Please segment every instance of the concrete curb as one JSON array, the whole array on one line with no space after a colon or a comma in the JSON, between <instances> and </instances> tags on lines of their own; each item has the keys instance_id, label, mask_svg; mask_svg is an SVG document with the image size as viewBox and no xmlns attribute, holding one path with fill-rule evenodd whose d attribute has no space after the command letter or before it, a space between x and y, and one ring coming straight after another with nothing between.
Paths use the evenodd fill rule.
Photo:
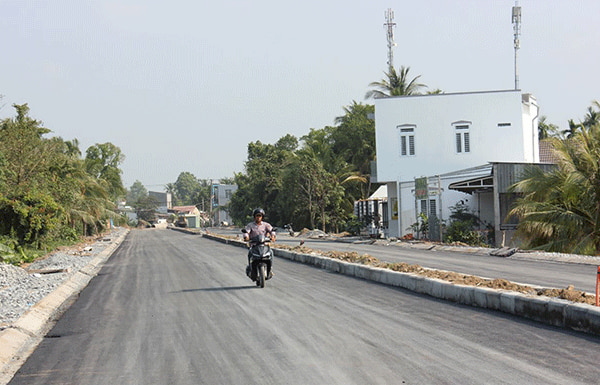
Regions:
<instances>
[{"instance_id":1,"label":"concrete curb","mask_svg":"<svg viewBox=\"0 0 600 385\"><path fill-rule=\"evenodd\" d=\"M51 293L34 305L13 324L8 328L0 332L0 384L7 384L22 365L36 348L63 313L73 304L78 297L80 292L84 289L93 277L97 275L101 268L129 233L128 229L85 266L66 280Z\"/></svg>"},{"instance_id":2,"label":"concrete curb","mask_svg":"<svg viewBox=\"0 0 600 385\"><path fill-rule=\"evenodd\" d=\"M167 229L193 235L201 235L204 233L200 230L193 230L186 228L177 227L173 226L169 226L171 227L167 227Z\"/></svg>"},{"instance_id":3,"label":"concrete curb","mask_svg":"<svg viewBox=\"0 0 600 385\"><path fill-rule=\"evenodd\" d=\"M273 248L275 255L290 260L318 267L342 274L401 288L436 298L447 300L466 305L499 311L550 325L576 330L591 334L600 335L600 308L590 305L572 302L560 299L541 296L535 297L516 292L480 287L461 285L441 280L429 278L410 273L406 273L338 260L331 258L310 254L296 253L288 250ZM245 242L220 237L204 233L202 237L237 246L246 247Z\"/></svg>"}]
</instances>

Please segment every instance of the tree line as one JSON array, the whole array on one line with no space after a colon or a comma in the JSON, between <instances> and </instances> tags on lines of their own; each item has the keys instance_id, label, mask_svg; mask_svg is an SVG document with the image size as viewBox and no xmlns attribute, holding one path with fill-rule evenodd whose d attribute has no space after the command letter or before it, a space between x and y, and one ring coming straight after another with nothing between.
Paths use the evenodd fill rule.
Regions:
<instances>
[{"instance_id":1,"label":"tree line","mask_svg":"<svg viewBox=\"0 0 600 385\"><path fill-rule=\"evenodd\" d=\"M245 173L235 173L234 180L238 187L231 200L229 210L235 224L241 224L251 219L252 208L261 207L266 210L268 220L277 225L291 224L295 227L339 231L345 229L352 216L354 200L365 198L372 192L374 187L370 183L370 162L375 156L375 126L371 116L374 112L374 106L354 102L349 106L344 108L345 114L335 119L336 125L312 130L299 139L289 134L282 137L274 144L264 144L259 141L248 143L248 158L245 164Z\"/></svg>"},{"instance_id":2,"label":"tree line","mask_svg":"<svg viewBox=\"0 0 600 385\"><path fill-rule=\"evenodd\" d=\"M15 105L16 117L0 120L0 241L4 255L30 248L41 250L51 247L57 242L75 241L82 235L97 234L105 229L111 219L117 223L123 222L123 217L119 214L115 202L126 193L122 183L120 165L125 158L119 148L111 143L96 144L88 148L83 158L77 139L66 141L59 137L47 138L43 135L51 133L41 122L30 117L28 104Z\"/></svg>"}]
</instances>

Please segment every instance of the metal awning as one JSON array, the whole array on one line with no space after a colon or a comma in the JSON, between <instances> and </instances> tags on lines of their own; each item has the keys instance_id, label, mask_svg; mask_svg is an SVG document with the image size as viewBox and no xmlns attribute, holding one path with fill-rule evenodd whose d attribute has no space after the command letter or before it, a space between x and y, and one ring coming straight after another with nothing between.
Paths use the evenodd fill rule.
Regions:
<instances>
[{"instance_id":1,"label":"metal awning","mask_svg":"<svg viewBox=\"0 0 600 385\"><path fill-rule=\"evenodd\" d=\"M480 177L458 182L451 183L448 188L452 190L455 190L471 194L478 192L484 192L493 191L494 184L493 183L493 177L490 173L490 175Z\"/></svg>"}]
</instances>

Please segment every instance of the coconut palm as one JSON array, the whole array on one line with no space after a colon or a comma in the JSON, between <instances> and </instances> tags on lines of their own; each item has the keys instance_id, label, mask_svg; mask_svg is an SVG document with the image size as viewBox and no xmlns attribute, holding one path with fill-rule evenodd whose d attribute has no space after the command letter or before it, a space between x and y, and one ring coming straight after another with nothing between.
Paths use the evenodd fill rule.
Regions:
<instances>
[{"instance_id":1,"label":"coconut palm","mask_svg":"<svg viewBox=\"0 0 600 385\"><path fill-rule=\"evenodd\" d=\"M600 123L600 111L596 111L593 107L596 106L599 110L600 108L600 103L597 101L592 101L592 106L588 107L588 111L584 118L583 125L586 127L590 127L599 123Z\"/></svg>"},{"instance_id":2,"label":"coconut palm","mask_svg":"<svg viewBox=\"0 0 600 385\"><path fill-rule=\"evenodd\" d=\"M559 128L555 125L547 122L547 117L545 116L541 116L539 120L538 129L538 136L539 140L547 139L548 138L552 136L557 136L559 132Z\"/></svg>"},{"instance_id":3,"label":"coconut palm","mask_svg":"<svg viewBox=\"0 0 600 385\"><path fill-rule=\"evenodd\" d=\"M582 126L568 139L549 138L553 145L559 160L557 166L553 171L545 172L538 168L528 168L525 174L525 178L514 186L515 190L523 194L509 215L515 215L519 218L518 233L526 242L529 247L552 251L600 255L600 123L588 128Z\"/></svg>"},{"instance_id":4,"label":"coconut palm","mask_svg":"<svg viewBox=\"0 0 600 385\"><path fill-rule=\"evenodd\" d=\"M569 119L568 122L569 128L561 131L561 135L568 139L574 137L577 132L581 129L582 129L583 124L577 124L573 119Z\"/></svg>"},{"instance_id":5,"label":"coconut palm","mask_svg":"<svg viewBox=\"0 0 600 385\"><path fill-rule=\"evenodd\" d=\"M386 77L380 81L370 83L369 86L375 88L367 92L365 96L366 99L375 98L385 98L394 96L398 96L420 94L420 90L427 87L425 84L418 83L418 80L422 75L417 76L409 81L408 78L408 74L410 67L401 66L399 74L393 67L390 67L389 72L385 73Z\"/></svg>"}]
</instances>

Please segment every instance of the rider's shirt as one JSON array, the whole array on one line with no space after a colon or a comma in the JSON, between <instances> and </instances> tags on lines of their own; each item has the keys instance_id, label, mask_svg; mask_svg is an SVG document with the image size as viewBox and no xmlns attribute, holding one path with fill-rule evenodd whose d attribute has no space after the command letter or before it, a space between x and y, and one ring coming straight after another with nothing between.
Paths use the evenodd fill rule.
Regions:
<instances>
[{"instance_id":1,"label":"rider's shirt","mask_svg":"<svg viewBox=\"0 0 600 385\"><path fill-rule=\"evenodd\" d=\"M251 222L246 225L246 229L249 237L251 240L254 236L258 235L262 235L266 236L268 235L275 234L273 228L269 223L262 221L259 225L255 222Z\"/></svg>"}]
</instances>

